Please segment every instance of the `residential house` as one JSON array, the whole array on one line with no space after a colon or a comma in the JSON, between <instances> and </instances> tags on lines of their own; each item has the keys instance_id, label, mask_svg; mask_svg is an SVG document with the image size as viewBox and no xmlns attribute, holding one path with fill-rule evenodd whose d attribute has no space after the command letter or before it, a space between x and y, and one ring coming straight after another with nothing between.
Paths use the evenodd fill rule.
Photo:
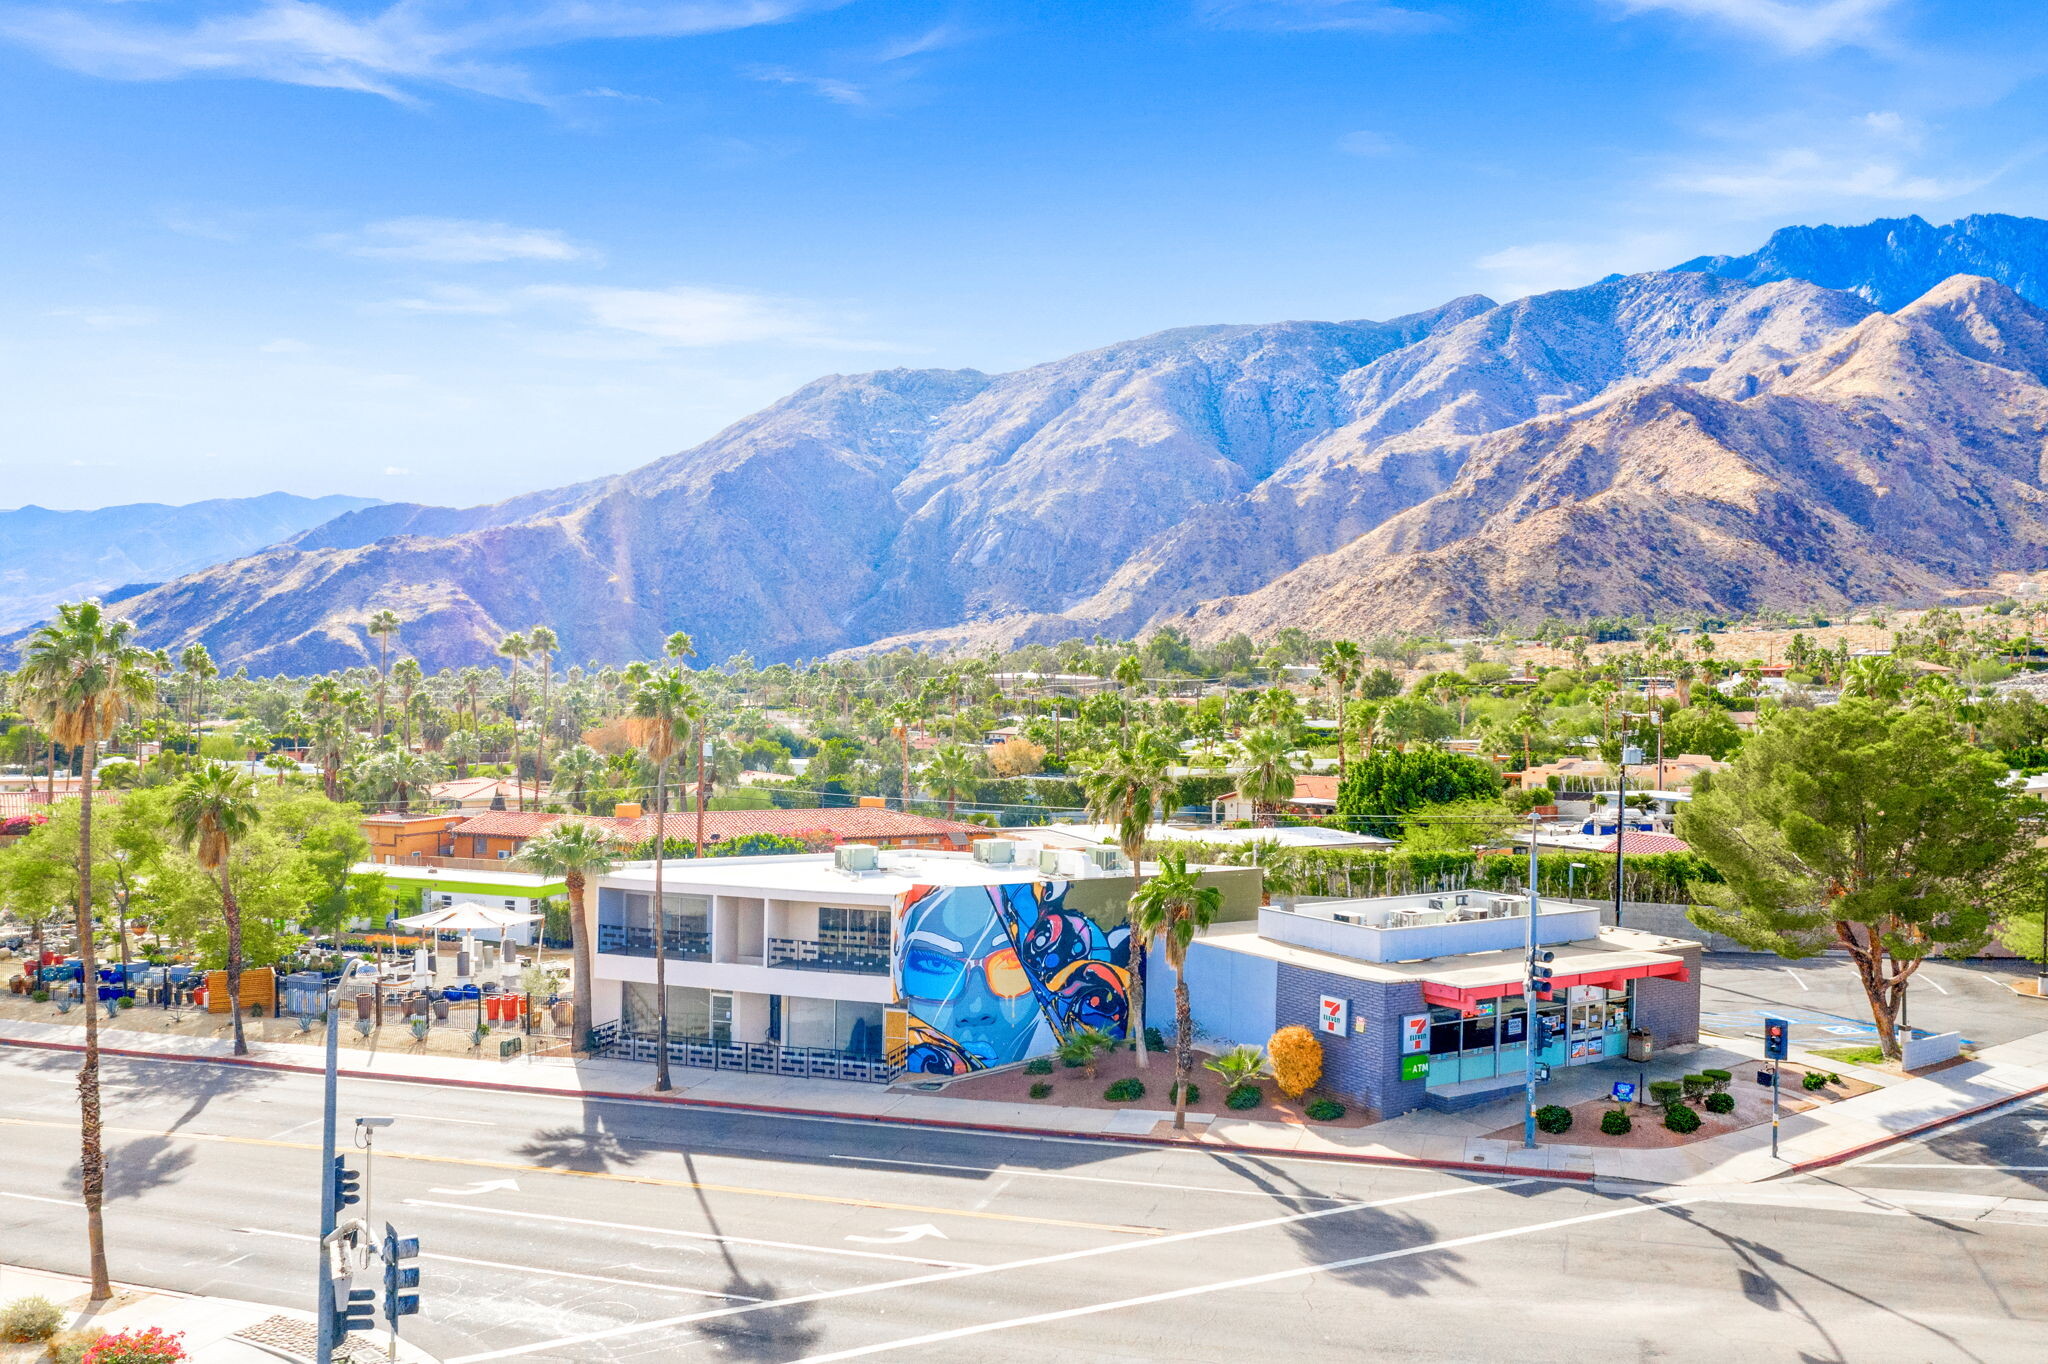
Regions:
<instances>
[{"instance_id":1,"label":"residential house","mask_svg":"<svg viewBox=\"0 0 2048 1364\"><path fill-rule=\"evenodd\" d=\"M1294 778L1294 797L1273 810L1256 810L1252 802L1237 791L1228 792L1217 801L1221 818L1225 822L1244 821L1275 813L1309 817L1334 815L1336 808L1339 780L1336 772L1299 774Z\"/></svg>"}]
</instances>

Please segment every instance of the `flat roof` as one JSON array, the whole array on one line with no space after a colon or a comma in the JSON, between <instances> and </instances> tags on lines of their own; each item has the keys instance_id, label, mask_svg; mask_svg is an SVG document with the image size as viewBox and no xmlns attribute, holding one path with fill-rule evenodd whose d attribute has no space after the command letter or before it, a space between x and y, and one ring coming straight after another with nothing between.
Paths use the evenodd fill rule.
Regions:
<instances>
[{"instance_id":1,"label":"flat roof","mask_svg":"<svg viewBox=\"0 0 2048 1364\"><path fill-rule=\"evenodd\" d=\"M853 873L838 871L833 854L666 859L664 866L664 891L700 887L806 899L827 899L854 896L894 900L919 885L957 886L1021 884L1062 879L1040 874L1034 866L1019 864L1003 866L980 863L970 854L920 850L883 849L875 872ZM626 864L597 879L602 885L653 888L652 862Z\"/></svg>"},{"instance_id":2,"label":"flat roof","mask_svg":"<svg viewBox=\"0 0 2048 1364\"><path fill-rule=\"evenodd\" d=\"M351 874L380 874L395 880L459 884L503 886L507 888L531 888L560 887L563 883L562 877L551 878L527 872L441 868L414 865L359 862L351 866Z\"/></svg>"},{"instance_id":3,"label":"flat roof","mask_svg":"<svg viewBox=\"0 0 2048 1364\"><path fill-rule=\"evenodd\" d=\"M1526 949L1518 948L1402 962L1368 962L1261 937L1254 922L1215 925L1196 940L1199 944L1355 979L1377 983L1434 982L1464 989L1522 981L1526 964ZM1630 929L1602 927L1598 939L1545 945L1555 955L1553 964L1559 977L1675 961L1674 951L1698 944Z\"/></svg>"}]
</instances>

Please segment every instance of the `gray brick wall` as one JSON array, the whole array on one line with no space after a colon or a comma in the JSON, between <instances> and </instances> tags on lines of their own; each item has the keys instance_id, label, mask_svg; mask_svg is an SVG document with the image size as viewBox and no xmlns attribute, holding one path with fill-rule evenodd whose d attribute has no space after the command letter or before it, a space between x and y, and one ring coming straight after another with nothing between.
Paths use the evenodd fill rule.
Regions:
<instances>
[{"instance_id":1,"label":"gray brick wall","mask_svg":"<svg viewBox=\"0 0 2048 1364\"><path fill-rule=\"evenodd\" d=\"M1635 1026L1649 1030L1658 1048L1697 1042L1701 995L1702 948L1690 943L1682 948L1662 949L1684 959L1689 979L1682 981L1665 978L1642 979L1636 983Z\"/></svg>"},{"instance_id":2,"label":"gray brick wall","mask_svg":"<svg viewBox=\"0 0 2048 1364\"><path fill-rule=\"evenodd\" d=\"M1393 983L1369 982L1281 962L1277 974L1275 1003L1276 1027L1297 1024L1316 1029L1322 995L1347 999L1355 1028L1341 1038L1317 1032L1324 1054L1322 1089L1344 1097L1386 1118L1422 1106L1425 1083L1419 1080L1403 1082L1399 1077L1399 1020L1402 1015L1427 1012L1419 982ZM1363 1034L1355 1030L1359 1018L1366 1020Z\"/></svg>"}]
</instances>

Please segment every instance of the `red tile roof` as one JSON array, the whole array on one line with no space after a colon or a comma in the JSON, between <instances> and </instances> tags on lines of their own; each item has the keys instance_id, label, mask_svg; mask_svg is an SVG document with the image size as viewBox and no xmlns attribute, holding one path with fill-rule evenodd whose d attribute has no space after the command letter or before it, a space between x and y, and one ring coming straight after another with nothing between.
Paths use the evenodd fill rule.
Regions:
<instances>
[{"instance_id":1,"label":"red tile roof","mask_svg":"<svg viewBox=\"0 0 2048 1364\"><path fill-rule=\"evenodd\" d=\"M1629 831L1621 835L1624 855L1645 855L1675 852L1690 852L1690 844L1672 835ZM1600 850L1606 852L1615 852L1615 840L1609 839Z\"/></svg>"},{"instance_id":2,"label":"red tile roof","mask_svg":"<svg viewBox=\"0 0 2048 1364\"><path fill-rule=\"evenodd\" d=\"M789 834L824 832L843 842L946 837L963 846L971 836L988 834L986 827L958 821L870 807L705 812L704 821L706 842L717 842L754 833ZM627 818L570 816L542 812L483 812L452 827L452 836L532 837L563 818L584 818L630 843L653 838L654 817ZM693 809L671 811L665 824L669 838L693 838L697 819Z\"/></svg>"}]
</instances>

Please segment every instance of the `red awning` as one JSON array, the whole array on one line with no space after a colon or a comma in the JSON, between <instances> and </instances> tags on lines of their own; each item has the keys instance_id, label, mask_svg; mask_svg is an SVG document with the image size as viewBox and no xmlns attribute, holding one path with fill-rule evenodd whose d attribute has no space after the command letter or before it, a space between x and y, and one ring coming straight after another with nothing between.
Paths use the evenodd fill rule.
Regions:
<instances>
[{"instance_id":1,"label":"red awning","mask_svg":"<svg viewBox=\"0 0 2048 1364\"><path fill-rule=\"evenodd\" d=\"M1588 970L1575 974L1559 974L1554 977L1553 990L1561 990L1573 986L1596 986L1612 989L1618 988L1628 980L1644 978L1665 978L1684 981L1690 978L1682 961L1671 960L1630 966ZM1470 987L1460 987L1433 981L1423 982L1423 998L1428 1003L1468 1011L1483 1001L1522 993L1522 981L1516 980Z\"/></svg>"}]
</instances>

